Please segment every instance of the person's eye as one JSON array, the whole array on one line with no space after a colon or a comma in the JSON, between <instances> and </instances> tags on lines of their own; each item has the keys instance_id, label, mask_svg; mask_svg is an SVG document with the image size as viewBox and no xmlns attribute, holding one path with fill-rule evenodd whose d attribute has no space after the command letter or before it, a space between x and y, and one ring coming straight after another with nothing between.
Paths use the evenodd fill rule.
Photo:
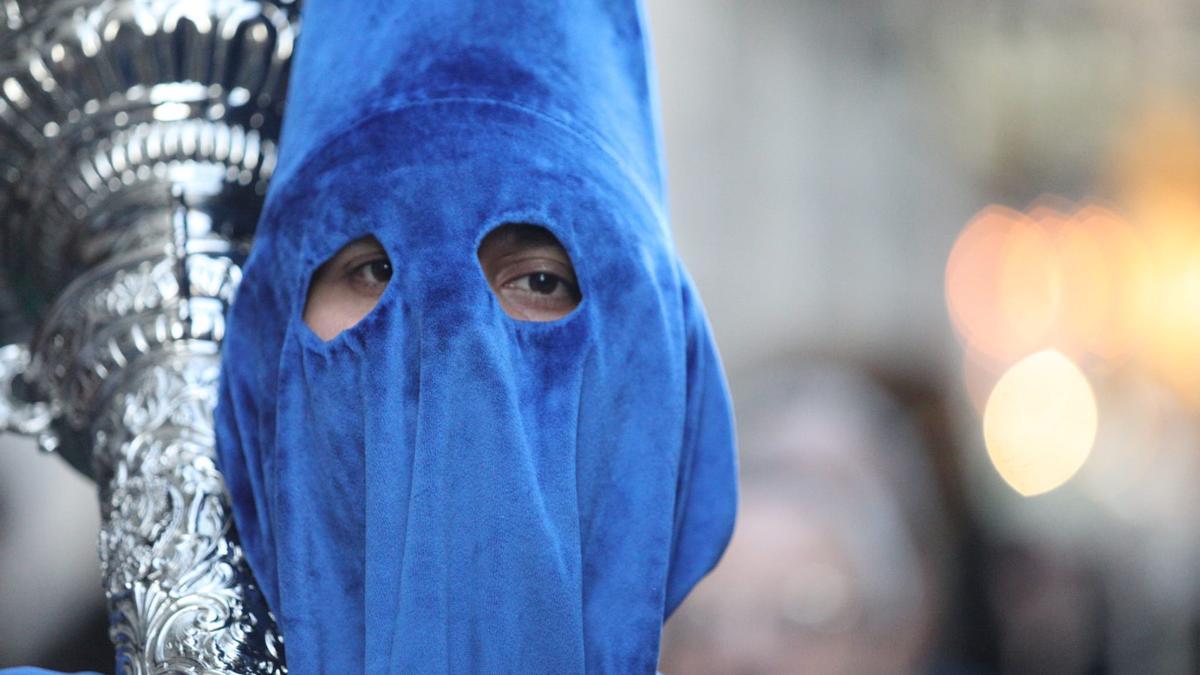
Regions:
<instances>
[{"instance_id":1,"label":"person's eye","mask_svg":"<svg viewBox=\"0 0 1200 675\"><path fill-rule=\"evenodd\" d=\"M354 265L350 271L349 282L357 292L367 295L380 296L391 279L393 270L390 260L386 257L378 257Z\"/></svg>"},{"instance_id":2,"label":"person's eye","mask_svg":"<svg viewBox=\"0 0 1200 675\"><path fill-rule=\"evenodd\" d=\"M365 237L349 243L316 270L310 284L304 312L304 321L321 339L328 340L355 324L369 313L379 301L393 274L393 266L381 244L373 237Z\"/></svg>"},{"instance_id":3,"label":"person's eye","mask_svg":"<svg viewBox=\"0 0 1200 675\"><path fill-rule=\"evenodd\" d=\"M484 238L478 251L478 257L486 279L504 311L513 318L526 321L546 322L560 319L573 311L583 299L573 264L562 244L545 228L536 225L510 223L499 226Z\"/></svg>"},{"instance_id":4,"label":"person's eye","mask_svg":"<svg viewBox=\"0 0 1200 675\"><path fill-rule=\"evenodd\" d=\"M554 320L570 312L579 303L580 295L576 284L552 272L542 271L521 274L501 284L498 290L503 305L510 311L527 320L542 321Z\"/></svg>"},{"instance_id":5,"label":"person's eye","mask_svg":"<svg viewBox=\"0 0 1200 675\"><path fill-rule=\"evenodd\" d=\"M580 302L580 294L575 282L552 272L539 270L531 272L519 272L498 286L497 291L503 307L514 317L532 321L553 321L571 312Z\"/></svg>"},{"instance_id":6,"label":"person's eye","mask_svg":"<svg viewBox=\"0 0 1200 675\"><path fill-rule=\"evenodd\" d=\"M544 299L557 298L567 298L573 301L577 301L578 291L574 284L551 272L539 271L520 276L503 284L502 288L509 291L532 294L534 296L544 296Z\"/></svg>"}]
</instances>

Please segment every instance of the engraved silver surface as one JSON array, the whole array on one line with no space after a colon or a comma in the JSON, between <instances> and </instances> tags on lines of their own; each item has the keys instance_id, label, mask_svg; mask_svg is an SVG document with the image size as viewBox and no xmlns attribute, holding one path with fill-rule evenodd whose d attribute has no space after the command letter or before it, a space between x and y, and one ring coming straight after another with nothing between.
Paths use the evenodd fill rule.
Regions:
<instances>
[{"instance_id":1,"label":"engraved silver surface","mask_svg":"<svg viewBox=\"0 0 1200 675\"><path fill-rule=\"evenodd\" d=\"M53 410L47 402L22 400L14 391L14 382L28 370L30 359L29 349L23 345L8 345L0 348L0 433L11 432L24 435L35 436L47 430L53 418Z\"/></svg>"},{"instance_id":2,"label":"engraved silver surface","mask_svg":"<svg viewBox=\"0 0 1200 675\"><path fill-rule=\"evenodd\" d=\"M0 0L0 277L0 339L24 332L15 324L37 327L31 345L0 348L0 429L35 435L44 450L55 451L99 483L102 519L100 555L119 673L286 673L282 641L238 545L223 479L216 467L212 421L226 312L240 280L240 269L273 167L288 68L297 32L297 8L291 0Z\"/></svg>"},{"instance_id":3,"label":"engraved silver surface","mask_svg":"<svg viewBox=\"0 0 1200 675\"><path fill-rule=\"evenodd\" d=\"M187 348L176 354L163 354L144 366L121 391L96 430L100 440L116 451L107 470L123 479L107 481L101 492L103 523L100 539L100 552L112 624L111 635L118 649L118 667L124 672L205 672L274 673L283 671L281 644L240 552L232 537L223 481L213 461L211 415L219 365L215 352L206 358Z\"/></svg>"}]
</instances>

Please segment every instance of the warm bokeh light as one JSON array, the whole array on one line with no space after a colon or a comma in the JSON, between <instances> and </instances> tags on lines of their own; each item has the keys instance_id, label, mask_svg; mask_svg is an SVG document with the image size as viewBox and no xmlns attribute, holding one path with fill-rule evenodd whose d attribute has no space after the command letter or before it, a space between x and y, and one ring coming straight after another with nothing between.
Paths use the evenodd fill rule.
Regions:
<instances>
[{"instance_id":1,"label":"warm bokeh light","mask_svg":"<svg viewBox=\"0 0 1200 675\"><path fill-rule=\"evenodd\" d=\"M992 206L980 212L960 235L949 256L946 273L947 303L954 323L970 347L987 355L998 358L1013 358L1046 345L1058 308L1060 297L1060 282L1052 238L1034 220L1025 215L1007 208Z\"/></svg>"},{"instance_id":2,"label":"warm bokeh light","mask_svg":"<svg viewBox=\"0 0 1200 675\"><path fill-rule=\"evenodd\" d=\"M1200 405L1200 204L1189 216L1158 220L1147 232L1153 262L1152 291L1148 298L1148 306L1141 316L1142 350L1145 359L1156 374L1175 389L1184 399L1195 405Z\"/></svg>"},{"instance_id":3,"label":"warm bokeh light","mask_svg":"<svg viewBox=\"0 0 1200 675\"><path fill-rule=\"evenodd\" d=\"M1144 309L1151 269L1146 246L1136 230L1125 220L1112 211L1094 206L1085 206L1070 216L1062 218L1055 223L1058 262L1062 275L1063 298L1057 324L1057 346L1072 353L1087 353L1103 358L1112 359L1126 357L1135 346L1138 325Z\"/></svg>"},{"instance_id":4,"label":"warm bokeh light","mask_svg":"<svg viewBox=\"0 0 1200 675\"><path fill-rule=\"evenodd\" d=\"M946 291L950 314L969 351L1007 363L1035 350L1053 347L1072 356L1090 355L1106 359L1126 358L1139 342L1154 293L1154 265L1144 235L1114 211L1089 204L1073 210L1070 205L1043 200L1023 214L995 205L982 210L961 234L947 262ZM1196 247L1167 246L1177 254Z\"/></svg>"},{"instance_id":5,"label":"warm bokeh light","mask_svg":"<svg viewBox=\"0 0 1200 675\"><path fill-rule=\"evenodd\" d=\"M1141 305L1128 319L1138 330L1140 356L1151 371L1194 407L1200 407L1200 108L1196 102L1169 97L1148 102L1138 119L1126 132L1118 145L1113 171L1119 196L1145 243L1150 269L1139 288Z\"/></svg>"},{"instance_id":6,"label":"warm bokeh light","mask_svg":"<svg viewBox=\"0 0 1200 675\"><path fill-rule=\"evenodd\" d=\"M1191 163L1132 158L1130 166L1141 167L1151 175L1121 174L1126 186L1121 211L1091 203L1076 204L1049 197L1039 199L1023 213L999 206L987 206L963 230L946 263L946 298L953 323L963 341L963 382L972 405L985 417L985 439L995 467L1018 492L1028 495L1050 490L1073 475L1086 458L1095 432L1096 411L1089 383L1076 363L1085 365L1092 374L1143 373L1168 386L1183 404L1200 409L1200 174ZM1200 149L1200 144L1181 136L1177 147ZM1161 151L1170 144L1161 140L1149 145ZM1020 357L1039 352L1012 366Z\"/></svg>"},{"instance_id":7,"label":"warm bokeh light","mask_svg":"<svg viewBox=\"0 0 1200 675\"><path fill-rule=\"evenodd\" d=\"M1059 352L1046 350L1028 356L1010 368L998 381L988 400L983 419L984 436L989 456L1001 476L1019 493L1026 496L1041 494L1060 486L1080 469L1090 453L1097 431L1097 407L1092 389L1083 373L1074 363Z\"/></svg>"}]
</instances>

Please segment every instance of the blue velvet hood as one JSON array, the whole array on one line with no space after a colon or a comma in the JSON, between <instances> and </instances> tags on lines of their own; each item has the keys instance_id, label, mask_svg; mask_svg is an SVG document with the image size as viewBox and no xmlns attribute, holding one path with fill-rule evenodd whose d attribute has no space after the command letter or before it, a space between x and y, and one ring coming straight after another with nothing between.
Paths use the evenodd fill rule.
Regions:
<instances>
[{"instance_id":1,"label":"blue velvet hood","mask_svg":"<svg viewBox=\"0 0 1200 675\"><path fill-rule=\"evenodd\" d=\"M217 423L219 452L244 550L285 637L291 673L650 673L656 665L662 623L721 555L731 533L736 503L735 459L728 392L702 307L673 249L666 217L656 104L641 8L636 2L516 0L503 3L306 0L277 168L229 326ZM549 323L524 322L506 315L481 271L476 249L487 232L504 223L540 224L558 237L574 264L583 300L570 315ZM378 238L395 270L377 306L362 321L326 342L301 319L313 271L349 242L367 235Z\"/></svg>"}]
</instances>

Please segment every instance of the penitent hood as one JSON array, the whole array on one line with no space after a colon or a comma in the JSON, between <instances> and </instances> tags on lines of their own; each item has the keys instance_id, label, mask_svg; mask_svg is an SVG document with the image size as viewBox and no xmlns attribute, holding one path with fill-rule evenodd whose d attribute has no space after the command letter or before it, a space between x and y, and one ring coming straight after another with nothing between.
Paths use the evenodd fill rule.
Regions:
<instances>
[{"instance_id":1,"label":"penitent hood","mask_svg":"<svg viewBox=\"0 0 1200 675\"><path fill-rule=\"evenodd\" d=\"M281 155L226 339L221 399L217 414L219 452L244 550L285 637L290 672L653 672L662 623L724 551L737 501L732 421L726 385L702 307L674 251L667 222L654 87L641 8L636 2L516 0L506 3L306 0L284 126ZM574 265L583 300L569 315L548 323L523 322L504 313L481 271L476 251L485 234L506 222L544 226L562 243ZM318 338L301 319L313 272L348 242L369 235L381 242L395 271L377 306L360 322L327 342Z\"/></svg>"}]
</instances>

